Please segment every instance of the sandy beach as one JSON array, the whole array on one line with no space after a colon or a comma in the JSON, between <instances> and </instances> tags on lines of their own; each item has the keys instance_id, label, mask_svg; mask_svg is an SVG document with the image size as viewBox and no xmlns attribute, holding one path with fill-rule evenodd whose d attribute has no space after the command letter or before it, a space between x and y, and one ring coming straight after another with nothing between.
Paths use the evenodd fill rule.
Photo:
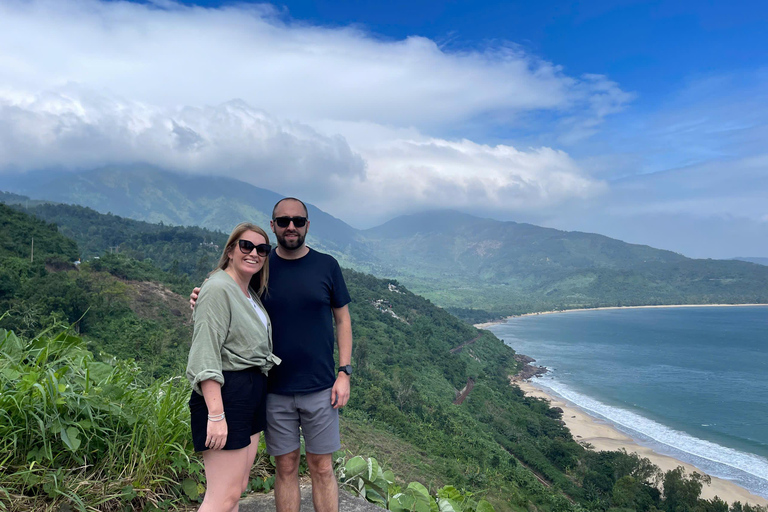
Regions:
<instances>
[{"instance_id":1,"label":"sandy beach","mask_svg":"<svg viewBox=\"0 0 768 512\"><path fill-rule=\"evenodd\" d=\"M474 324L474 327L478 329L486 329L491 326L503 323L508 319L529 316L566 313L572 312L583 311L613 310L630 309L644 309L667 308L680 308L703 307L736 307L759 306L768 307L768 304L684 304L682 305L656 305L634 306L617 306L593 308L585 308L547 311L541 312L527 313L520 315L513 315L496 321Z\"/></svg>"},{"instance_id":2,"label":"sandy beach","mask_svg":"<svg viewBox=\"0 0 768 512\"><path fill-rule=\"evenodd\" d=\"M682 465L688 474L695 471L704 475L705 472L691 465L665 455L658 454L649 448L639 445L632 439L616 429L605 421L592 417L576 406L562 399L551 395L528 381L514 382L528 395L546 399L555 407L560 407L564 412L562 418L576 440L581 443L588 443L598 451L624 449L628 452L632 452L649 459L664 471L670 470ZM757 496L730 481L712 477L711 484L702 488L702 498L709 499L717 496L729 503L739 501L756 505L768 506L768 499Z\"/></svg>"}]
</instances>

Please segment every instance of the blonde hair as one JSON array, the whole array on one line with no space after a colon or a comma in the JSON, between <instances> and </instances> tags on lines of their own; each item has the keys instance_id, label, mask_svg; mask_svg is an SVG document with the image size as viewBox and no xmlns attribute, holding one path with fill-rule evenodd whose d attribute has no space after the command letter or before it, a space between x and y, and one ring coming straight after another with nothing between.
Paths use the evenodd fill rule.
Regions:
<instances>
[{"instance_id":1,"label":"blonde hair","mask_svg":"<svg viewBox=\"0 0 768 512\"><path fill-rule=\"evenodd\" d=\"M219 261L217 265L217 269L225 270L229 264L229 258L232 252L238 244L238 242L243 233L248 231L252 231L264 237L267 243L269 243L269 238L266 232L258 226L247 222L238 224L230 234ZM269 258L266 256L263 266L257 273L252 276L249 286L256 291L259 296L263 295L267 291L269 272Z\"/></svg>"}]
</instances>

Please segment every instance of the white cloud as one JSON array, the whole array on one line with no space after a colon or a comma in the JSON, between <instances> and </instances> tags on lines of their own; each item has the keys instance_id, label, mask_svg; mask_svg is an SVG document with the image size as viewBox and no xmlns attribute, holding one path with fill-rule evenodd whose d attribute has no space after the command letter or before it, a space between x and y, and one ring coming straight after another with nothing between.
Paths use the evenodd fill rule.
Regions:
<instances>
[{"instance_id":1,"label":"white cloud","mask_svg":"<svg viewBox=\"0 0 768 512\"><path fill-rule=\"evenodd\" d=\"M607 116L620 112L625 106L635 98L635 94L623 91L617 83L602 75L592 74L587 74L582 77L582 81L574 88L574 92L581 92L575 97L589 104L588 114L569 116L565 117L560 123L561 136L557 139L563 144L570 145L576 144L594 135Z\"/></svg>"},{"instance_id":2,"label":"white cloud","mask_svg":"<svg viewBox=\"0 0 768 512\"><path fill-rule=\"evenodd\" d=\"M354 27L319 27L297 22L268 5L232 5L219 8L188 7L167 1L150 5L116 1L7 0L0 3L0 165L0 172L48 167L87 168L107 164L143 162L174 170L232 176L281 193L302 196L337 215L358 214L360 204L366 204L368 219L382 220L406 209L479 207L496 211L547 208L567 200L590 198L605 191L605 183L587 177L567 153L543 146L521 150L505 144L489 145L455 136L467 123L511 126L543 111L562 120L562 129L572 141L589 136L605 117L620 110L632 97L602 75L568 76L556 65L527 54L511 44L491 48L448 52L427 38L415 36L400 40L383 40Z\"/></svg>"},{"instance_id":3,"label":"white cloud","mask_svg":"<svg viewBox=\"0 0 768 512\"><path fill-rule=\"evenodd\" d=\"M89 91L70 87L63 91L31 96L0 94L0 169L23 170L56 167L83 169L109 164L144 162L172 170L225 175L245 180L262 187L278 190L291 183L301 191L321 195L329 193L324 186L330 179L345 180L364 177L365 163L340 136L324 136L305 124L279 120L240 101L231 101L215 107L166 108L94 94Z\"/></svg>"},{"instance_id":4,"label":"white cloud","mask_svg":"<svg viewBox=\"0 0 768 512\"><path fill-rule=\"evenodd\" d=\"M604 79L588 75L579 80L566 76L558 66L522 52L511 45L472 51L445 52L429 39L417 36L386 42L358 29L318 27L283 19L272 7L235 5L219 8L187 7L167 2L167 8L123 2L39 0L11 0L0 3L0 48L6 49L0 57L0 86L14 85L23 90L38 92L72 82L151 104L165 106L218 104L239 98L276 116L302 120L331 119L439 129L442 124L492 113L499 119L513 120L517 112L544 109L559 109L571 116L600 117L624 104L628 100Z\"/></svg>"},{"instance_id":5,"label":"white cloud","mask_svg":"<svg viewBox=\"0 0 768 512\"><path fill-rule=\"evenodd\" d=\"M355 134L356 149L352 149L343 136L324 134L302 123L279 120L238 100L211 107L166 108L101 95L72 86L37 96L0 93L0 169L23 170L56 167L86 169L111 164L142 162L173 170L229 176L290 195L300 195L341 217L354 216L359 224L380 221L406 210L430 208L479 208L500 211L546 208L574 198L585 199L604 192L606 184L588 178L566 153L546 147L522 151L506 145L486 146L467 140L455 141L426 137L414 129L394 129L377 125L335 124L335 129Z\"/></svg>"},{"instance_id":6,"label":"white cloud","mask_svg":"<svg viewBox=\"0 0 768 512\"><path fill-rule=\"evenodd\" d=\"M367 225L382 221L398 213L428 208L443 208L505 212L545 209L574 198L587 199L604 193L607 188L605 183L594 180L583 174L575 163L566 153L548 148L520 151L511 146L499 145L495 146L481 145L468 140L456 141L421 138L417 140L396 139L362 151L368 163L368 179L357 181L340 194L345 200L319 205L343 217L355 217L357 221ZM360 202L357 198L366 197L365 208L360 208Z\"/></svg>"}]
</instances>

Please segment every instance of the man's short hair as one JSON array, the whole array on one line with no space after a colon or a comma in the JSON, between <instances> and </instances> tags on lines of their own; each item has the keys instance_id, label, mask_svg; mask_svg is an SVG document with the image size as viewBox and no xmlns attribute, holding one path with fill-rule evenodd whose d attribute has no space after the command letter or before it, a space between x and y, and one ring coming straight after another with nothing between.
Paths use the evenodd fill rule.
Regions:
<instances>
[{"instance_id":1,"label":"man's short hair","mask_svg":"<svg viewBox=\"0 0 768 512\"><path fill-rule=\"evenodd\" d=\"M281 199L274 205L272 213L272 220L274 220L276 215L276 212L277 208L282 202L290 200L298 202L301 204L305 212L305 215L308 219L308 210L306 205L300 200L294 197L286 197L282 199Z\"/></svg>"}]
</instances>

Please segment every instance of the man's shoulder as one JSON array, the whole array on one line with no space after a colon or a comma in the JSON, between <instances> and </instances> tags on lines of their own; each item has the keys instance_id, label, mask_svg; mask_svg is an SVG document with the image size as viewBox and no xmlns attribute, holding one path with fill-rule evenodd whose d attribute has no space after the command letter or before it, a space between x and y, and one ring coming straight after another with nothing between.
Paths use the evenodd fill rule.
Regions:
<instances>
[{"instance_id":1,"label":"man's shoulder","mask_svg":"<svg viewBox=\"0 0 768 512\"><path fill-rule=\"evenodd\" d=\"M284 258L280 256L277 251L272 251L269 256L271 265L273 261L291 263L297 263L315 261L337 261L334 257L329 254L322 252L307 246L308 251L304 256L293 259Z\"/></svg>"},{"instance_id":2,"label":"man's shoulder","mask_svg":"<svg viewBox=\"0 0 768 512\"><path fill-rule=\"evenodd\" d=\"M333 263L338 264L338 263L335 257L327 253L321 252L311 248L309 248L308 256L312 256L318 260L318 261L322 261L328 263Z\"/></svg>"},{"instance_id":3,"label":"man's shoulder","mask_svg":"<svg viewBox=\"0 0 768 512\"><path fill-rule=\"evenodd\" d=\"M314 271L319 271L326 270L331 271L339 267L339 263L332 255L318 251L308 247L308 253L299 259L285 259L276 254L276 251L270 254L270 269L275 268L279 273L294 271L301 269Z\"/></svg>"},{"instance_id":4,"label":"man's shoulder","mask_svg":"<svg viewBox=\"0 0 768 512\"><path fill-rule=\"evenodd\" d=\"M298 265L315 266L338 266L338 261L331 255L309 247L307 247L308 251L306 255L296 260L283 260ZM277 259L282 260L278 255Z\"/></svg>"}]
</instances>

